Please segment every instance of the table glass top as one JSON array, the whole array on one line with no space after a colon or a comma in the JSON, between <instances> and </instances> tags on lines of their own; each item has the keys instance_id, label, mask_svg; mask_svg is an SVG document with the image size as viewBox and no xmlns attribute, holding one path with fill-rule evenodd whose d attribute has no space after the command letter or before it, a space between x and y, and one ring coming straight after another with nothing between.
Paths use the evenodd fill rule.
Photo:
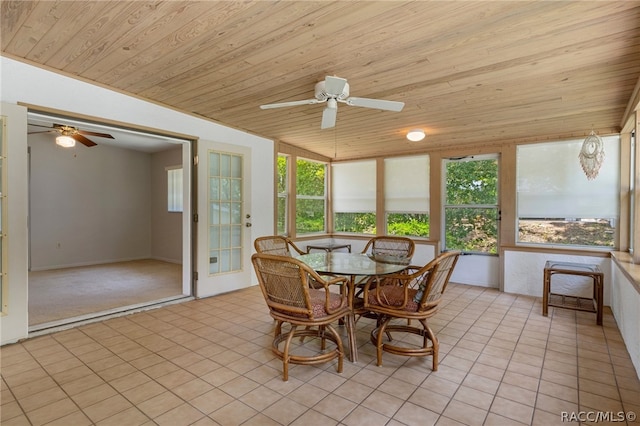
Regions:
<instances>
[{"instance_id":1,"label":"table glass top","mask_svg":"<svg viewBox=\"0 0 640 426\"><path fill-rule=\"evenodd\" d=\"M355 253L333 252L318 252L297 256L296 258L302 261L318 272L342 275L382 275L402 271L408 266L409 262L405 260L389 257L383 257L373 258L367 254Z\"/></svg>"},{"instance_id":2,"label":"table glass top","mask_svg":"<svg viewBox=\"0 0 640 426\"><path fill-rule=\"evenodd\" d=\"M581 272L600 272L598 265L594 264L587 264L567 262L551 261L547 261L545 267L547 269L558 272L562 271Z\"/></svg>"}]
</instances>

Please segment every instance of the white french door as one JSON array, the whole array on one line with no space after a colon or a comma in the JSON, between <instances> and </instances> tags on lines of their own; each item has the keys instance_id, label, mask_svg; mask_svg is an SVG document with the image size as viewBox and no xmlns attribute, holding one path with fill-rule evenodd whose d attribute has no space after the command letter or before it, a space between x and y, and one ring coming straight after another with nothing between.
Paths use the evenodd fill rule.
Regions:
<instances>
[{"instance_id":1,"label":"white french door","mask_svg":"<svg viewBox=\"0 0 640 426\"><path fill-rule=\"evenodd\" d=\"M198 216L197 229L197 268L196 297L203 297L223 293L250 286L252 274L250 258L251 254L251 233L250 178L251 152L249 148L227 144L199 140L198 145L198 165L197 169L198 193L197 212Z\"/></svg>"}]
</instances>

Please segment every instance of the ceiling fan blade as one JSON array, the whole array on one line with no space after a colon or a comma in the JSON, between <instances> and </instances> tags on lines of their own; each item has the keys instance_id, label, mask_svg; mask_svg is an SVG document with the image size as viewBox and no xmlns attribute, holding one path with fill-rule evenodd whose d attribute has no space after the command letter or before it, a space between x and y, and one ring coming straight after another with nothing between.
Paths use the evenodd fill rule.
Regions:
<instances>
[{"instance_id":1,"label":"ceiling fan blade","mask_svg":"<svg viewBox=\"0 0 640 426\"><path fill-rule=\"evenodd\" d=\"M56 131L52 129L52 130L45 131L29 132L28 131L28 135L34 134L47 133L51 133L56 132Z\"/></svg>"},{"instance_id":2,"label":"ceiling fan blade","mask_svg":"<svg viewBox=\"0 0 640 426\"><path fill-rule=\"evenodd\" d=\"M383 110L394 111L398 112L402 110L404 106L404 102L390 101L386 100L363 98L351 97L345 100L348 105L353 106L371 108Z\"/></svg>"},{"instance_id":3,"label":"ceiling fan blade","mask_svg":"<svg viewBox=\"0 0 640 426\"><path fill-rule=\"evenodd\" d=\"M114 138L112 135L104 133L100 133L88 131L78 130L78 134L89 136L94 136L98 137L114 139Z\"/></svg>"},{"instance_id":4,"label":"ceiling fan blade","mask_svg":"<svg viewBox=\"0 0 640 426\"><path fill-rule=\"evenodd\" d=\"M335 127L337 115L337 108L333 108L329 106L326 106L323 112L322 118L321 129L323 129Z\"/></svg>"},{"instance_id":5,"label":"ceiling fan blade","mask_svg":"<svg viewBox=\"0 0 640 426\"><path fill-rule=\"evenodd\" d=\"M339 77L327 76L325 79L325 92L330 95L339 96L343 91L348 80Z\"/></svg>"},{"instance_id":6,"label":"ceiling fan blade","mask_svg":"<svg viewBox=\"0 0 640 426\"><path fill-rule=\"evenodd\" d=\"M317 99L309 99L307 100L303 100L286 102L270 104L261 105L260 108L263 109L270 109L277 108L294 106L312 104L316 104L322 102L324 102Z\"/></svg>"},{"instance_id":7,"label":"ceiling fan blade","mask_svg":"<svg viewBox=\"0 0 640 426\"><path fill-rule=\"evenodd\" d=\"M54 127L50 126L40 125L38 124L28 123L28 126L33 126L47 128L54 130L55 130Z\"/></svg>"},{"instance_id":8,"label":"ceiling fan blade","mask_svg":"<svg viewBox=\"0 0 640 426\"><path fill-rule=\"evenodd\" d=\"M71 137L77 141L88 147L91 147L97 145L96 143L90 140L78 133L75 134L71 136Z\"/></svg>"}]
</instances>

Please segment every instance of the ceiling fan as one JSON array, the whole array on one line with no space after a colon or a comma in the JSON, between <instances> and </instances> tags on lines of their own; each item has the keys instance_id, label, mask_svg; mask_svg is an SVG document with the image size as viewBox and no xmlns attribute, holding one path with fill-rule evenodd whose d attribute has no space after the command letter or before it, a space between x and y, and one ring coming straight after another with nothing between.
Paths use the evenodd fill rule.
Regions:
<instances>
[{"instance_id":1,"label":"ceiling fan","mask_svg":"<svg viewBox=\"0 0 640 426\"><path fill-rule=\"evenodd\" d=\"M337 106L338 102L345 103L350 106L354 106L400 112L403 108L405 103L401 102L367 98L349 97L349 85L346 79L332 76L327 76L324 81L318 82L315 86L315 98L311 99L278 103L261 105L260 109L269 109L301 105L327 103L322 115L321 129L334 127L336 123L337 111Z\"/></svg>"},{"instance_id":2,"label":"ceiling fan","mask_svg":"<svg viewBox=\"0 0 640 426\"><path fill-rule=\"evenodd\" d=\"M74 144L71 140L79 142L88 147L91 147L97 145L96 143L84 136L91 136L114 139L114 137L109 134L80 130L76 127L65 125L55 124L51 127L34 124L29 124L32 126L49 128L50 130L29 133L27 134L47 133L51 132L60 133L57 139L61 137L68 137L67 141L72 142L66 146L63 141L55 141L60 145L69 147Z\"/></svg>"}]
</instances>

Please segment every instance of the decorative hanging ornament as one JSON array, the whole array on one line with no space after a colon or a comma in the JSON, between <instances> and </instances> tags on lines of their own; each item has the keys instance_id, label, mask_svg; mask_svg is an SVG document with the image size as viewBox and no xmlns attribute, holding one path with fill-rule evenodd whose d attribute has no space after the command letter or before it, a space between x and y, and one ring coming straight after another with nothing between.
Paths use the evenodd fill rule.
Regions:
<instances>
[{"instance_id":1,"label":"decorative hanging ornament","mask_svg":"<svg viewBox=\"0 0 640 426\"><path fill-rule=\"evenodd\" d=\"M595 134L593 130L591 132L584 141L580 152L579 157L582 168L586 175L588 180L592 180L596 178L598 174L605 157L603 142L601 138Z\"/></svg>"}]
</instances>

